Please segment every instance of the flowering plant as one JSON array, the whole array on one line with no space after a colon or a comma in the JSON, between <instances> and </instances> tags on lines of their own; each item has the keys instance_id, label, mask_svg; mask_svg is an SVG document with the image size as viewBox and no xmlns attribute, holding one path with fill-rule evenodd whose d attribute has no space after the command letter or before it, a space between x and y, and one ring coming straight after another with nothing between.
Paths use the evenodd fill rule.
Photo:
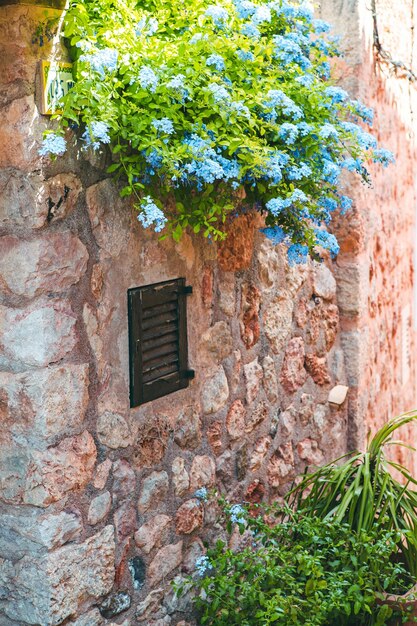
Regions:
<instances>
[{"instance_id":1,"label":"flowering plant","mask_svg":"<svg viewBox=\"0 0 417 626\"><path fill-rule=\"evenodd\" d=\"M328 24L314 18L310 7L292 0L272 0L266 3L248 0L171 0L73 0L65 18L64 36L68 39L75 62L75 86L64 99L57 141L56 134L45 136L42 152L62 155L65 148L62 143L65 128L73 123L81 127L83 143L95 149L107 143L114 159L108 171L123 181L122 196L134 196L141 224L179 239L186 228L215 239L224 237L225 220L254 205L265 217L265 234L275 242L287 242L290 261L300 262L319 247L338 253L336 238L325 230L335 208L348 209L352 201L341 192L339 180L343 169L355 171L368 181L366 162L369 158L386 164L393 159L391 153L377 148L375 139L363 129L363 123L372 124L372 112L330 81L329 59L338 53L334 41L327 36Z\"/></svg>"}]
</instances>

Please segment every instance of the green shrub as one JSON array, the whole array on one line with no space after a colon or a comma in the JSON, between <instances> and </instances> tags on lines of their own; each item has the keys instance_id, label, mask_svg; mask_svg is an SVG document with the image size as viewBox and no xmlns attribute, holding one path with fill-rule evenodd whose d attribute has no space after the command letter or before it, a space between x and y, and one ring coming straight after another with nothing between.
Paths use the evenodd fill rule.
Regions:
<instances>
[{"instance_id":1,"label":"green shrub","mask_svg":"<svg viewBox=\"0 0 417 626\"><path fill-rule=\"evenodd\" d=\"M406 569L394 559L398 551L399 533L374 528L368 532L353 532L347 524L307 516L277 507L261 510L256 517L246 516L243 507L231 508L232 519L240 525L246 547L233 552L221 540L199 560L192 584L197 592L195 602L199 624L221 626L266 626L272 624L279 626L354 626L385 625L390 618L403 619L401 610L392 610L384 600L384 592L404 592L412 585Z\"/></svg>"}]
</instances>

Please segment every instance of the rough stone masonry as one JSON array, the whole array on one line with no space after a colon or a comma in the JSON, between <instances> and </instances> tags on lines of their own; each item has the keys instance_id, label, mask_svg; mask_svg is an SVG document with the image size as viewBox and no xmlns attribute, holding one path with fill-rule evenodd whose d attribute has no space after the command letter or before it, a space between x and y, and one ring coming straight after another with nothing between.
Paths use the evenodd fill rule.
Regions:
<instances>
[{"instance_id":1,"label":"rough stone masonry","mask_svg":"<svg viewBox=\"0 0 417 626\"><path fill-rule=\"evenodd\" d=\"M358 411L362 387L376 380L365 362L361 370L355 342L371 298L358 290L358 279L376 239L358 237L366 226L362 195L358 195L355 221L339 225L345 251L340 262L289 268L284 250L269 243L259 231L260 220L255 213L239 217L229 227L228 241L217 246L187 235L176 245L144 231L105 173L106 156L78 151L75 140L67 157L52 162L37 155L43 131L51 122L39 113L39 60L66 57L53 36L62 13L45 7L17 4L0 7L0 139L0 493L0 626L193 625L189 597L176 598L169 582L192 572L206 541L216 537L216 505L202 502L194 496L196 489L216 487L234 501L257 502L282 496L295 476L307 466L319 465L346 451L348 434L365 414ZM190 365L197 374L190 387L135 409L129 409L127 289L182 276L194 287L188 303ZM398 285L403 303L410 296L413 278L398 256L381 275ZM335 385L348 383L354 390L354 404L330 404L327 397ZM394 398L414 397L415 379L413 363L406 393L401 386L391 391ZM410 180L402 185L408 229L412 219ZM401 361L401 347L393 341L385 358L389 364ZM394 304L378 295L378 316L390 315ZM384 217L388 212L380 193L373 213ZM362 33L358 27L354 43L362 52ZM360 241L361 261L352 253L355 240ZM358 3L351 2L352 21L358 18ZM386 132L406 135L405 124ZM367 349L376 350L375 331ZM404 138L403 155L410 155Z\"/></svg>"}]
</instances>

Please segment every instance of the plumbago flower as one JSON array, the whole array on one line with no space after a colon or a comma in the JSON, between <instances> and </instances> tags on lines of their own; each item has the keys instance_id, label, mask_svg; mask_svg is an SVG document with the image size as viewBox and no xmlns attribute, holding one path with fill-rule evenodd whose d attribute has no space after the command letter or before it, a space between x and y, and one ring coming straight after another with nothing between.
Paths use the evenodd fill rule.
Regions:
<instances>
[{"instance_id":1,"label":"plumbago flower","mask_svg":"<svg viewBox=\"0 0 417 626\"><path fill-rule=\"evenodd\" d=\"M108 171L125 184L121 194L135 197L141 225L178 240L187 228L212 239L224 238L225 221L254 206L265 218L264 233L273 243L287 245L289 263L305 262L309 255L316 259L324 251L333 256L339 251L336 239L326 231L335 210L348 211L352 202L343 192L342 172L351 171L369 183L369 163L374 161L385 167L394 160L392 154L379 146L366 128L372 126L373 112L329 79L330 59L339 53L326 23L314 18L312 8L302 0L170 0L168 12L166 0L138 3L134 0L74 0L66 14L65 33L75 56L75 85L63 101L57 134L45 137L41 152L57 156L65 152L64 130L75 122L81 129L82 139L95 150L106 144L113 157Z\"/></svg>"}]
</instances>

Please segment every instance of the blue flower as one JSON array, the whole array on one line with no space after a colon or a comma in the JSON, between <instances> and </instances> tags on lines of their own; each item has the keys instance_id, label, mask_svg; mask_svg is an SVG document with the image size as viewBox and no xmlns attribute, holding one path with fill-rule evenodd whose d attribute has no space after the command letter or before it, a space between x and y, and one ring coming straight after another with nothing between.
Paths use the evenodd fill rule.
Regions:
<instances>
[{"instance_id":1,"label":"blue flower","mask_svg":"<svg viewBox=\"0 0 417 626\"><path fill-rule=\"evenodd\" d=\"M236 53L239 58L243 61L253 61L255 58L254 54L251 52L250 51L238 50Z\"/></svg>"},{"instance_id":2,"label":"blue flower","mask_svg":"<svg viewBox=\"0 0 417 626\"><path fill-rule=\"evenodd\" d=\"M258 39L259 38L261 34L259 30L256 25L251 22L250 23L244 24L241 28L241 33L249 37L254 39Z\"/></svg>"},{"instance_id":3,"label":"blue flower","mask_svg":"<svg viewBox=\"0 0 417 626\"><path fill-rule=\"evenodd\" d=\"M330 32L331 28L330 24L320 19L314 19L313 22L314 29L317 34Z\"/></svg>"},{"instance_id":4,"label":"blue flower","mask_svg":"<svg viewBox=\"0 0 417 626\"><path fill-rule=\"evenodd\" d=\"M207 38L207 36L199 32L200 33L196 33L191 37L190 42L190 44L194 45L195 44L202 40L206 40Z\"/></svg>"},{"instance_id":5,"label":"blue flower","mask_svg":"<svg viewBox=\"0 0 417 626\"><path fill-rule=\"evenodd\" d=\"M138 219L145 228L152 226L154 227L155 232L160 232L165 226L167 219L164 214L157 206L153 201L149 195L143 198L141 205L141 210L142 212L138 215Z\"/></svg>"},{"instance_id":6,"label":"blue flower","mask_svg":"<svg viewBox=\"0 0 417 626\"><path fill-rule=\"evenodd\" d=\"M66 142L64 138L54 133L49 133L43 138L42 145L38 152L40 156L44 156L53 155L60 156L64 154L66 150Z\"/></svg>"},{"instance_id":7,"label":"blue flower","mask_svg":"<svg viewBox=\"0 0 417 626\"><path fill-rule=\"evenodd\" d=\"M246 19L252 16L256 10L254 3L249 0L233 0L238 16L242 19Z\"/></svg>"},{"instance_id":8,"label":"blue flower","mask_svg":"<svg viewBox=\"0 0 417 626\"><path fill-rule=\"evenodd\" d=\"M395 158L391 151L382 148L380 149L375 149L374 148L372 157L374 162L378 162L383 164L384 167L386 167L391 163L395 163Z\"/></svg>"},{"instance_id":9,"label":"blue flower","mask_svg":"<svg viewBox=\"0 0 417 626\"><path fill-rule=\"evenodd\" d=\"M337 140L339 135L337 130L334 126L334 125L329 123L325 123L320 129L319 132L319 136L323 139L333 139Z\"/></svg>"},{"instance_id":10,"label":"blue flower","mask_svg":"<svg viewBox=\"0 0 417 626\"><path fill-rule=\"evenodd\" d=\"M215 102L231 101L231 98L230 94L225 87L217 83L212 83L207 86L213 95Z\"/></svg>"},{"instance_id":11,"label":"blue flower","mask_svg":"<svg viewBox=\"0 0 417 626\"><path fill-rule=\"evenodd\" d=\"M211 5L206 9L205 14L207 17L211 17L216 26L223 27L227 21L229 16L227 10L222 7L218 5Z\"/></svg>"},{"instance_id":12,"label":"blue flower","mask_svg":"<svg viewBox=\"0 0 417 626\"><path fill-rule=\"evenodd\" d=\"M340 203L341 211L342 215L346 213L352 206L353 202L352 199L346 196L342 195L340 198Z\"/></svg>"},{"instance_id":13,"label":"blue flower","mask_svg":"<svg viewBox=\"0 0 417 626\"><path fill-rule=\"evenodd\" d=\"M291 33L285 36L281 35L275 35L273 39L275 46L274 56L285 65L288 65L294 63L298 65L305 70L311 68L311 63L307 56L304 53L301 46L294 33Z\"/></svg>"},{"instance_id":14,"label":"blue flower","mask_svg":"<svg viewBox=\"0 0 417 626\"><path fill-rule=\"evenodd\" d=\"M152 124L156 130L162 133L168 134L169 135L174 133L174 127L172 121L168 118L165 117L159 120L156 119L152 120Z\"/></svg>"},{"instance_id":15,"label":"blue flower","mask_svg":"<svg viewBox=\"0 0 417 626\"><path fill-rule=\"evenodd\" d=\"M244 508L240 505L238 504L234 504L230 509L230 521L233 523L242 524L246 524L246 521L245 516L246 512Z\"/></svg>"},{"instance_id":16,"label":"blue flower","mask_svg":"<svg viewBox=\"0 0 417 626\"><path fill-rule=\"evenodd\" d=\"M203 576L208 570L212 569L212 566L208 557L206 556L202 556L198 558L197 557L195 564L195 568L197 572L200 576Z\"/></svg>"},{"instance_id":17,"label":"blue flower","mask_svg":"<svg viewBox=\"0 0 417 626\"><path fill-rule=\"evenodd\" d=\"M214 66L217 71L221 71L225 69L225 63L223 57L217 54L212 54L207 58L206 63L207 66Z\"/></svg>"},{"instance_id":18,"label":"blue flower","mask_svg":"<svg viewBox=\"0 0 417 626\"><path fill-rule=\"evenodd\" d=\"M323 174L323 179L331 184L336 184L340 175L340 167L332 161L328 159L324 159L322 170Z\"/></svg>"},{"instance_id":19,"label":"blue flower","mask_svg":"<svg viewBox=\"0 0 417 626\"><path fill-rule=\"evenodd\" d=\"M271 90L266 94L267 98L264 105L271 108L275 107L279 107L285 115L289 115L291 117L296 120L305 116L301 108L296 105L293 100L286 95L283 91L279 90Z\"/></svg>"},{"instance_id":20,"label":"blue flower","mask_svg":"<svg viewBox=\"0 0 417 626\"><path fill-rule=\"evenodd\" d=\"M143 17L138 23L135 30L137 36L145 35L150 36L154 35L157 31L159 27L158 21L152 17L149 18Z\"/></svg>"},{"instance_id":21,"label":"blue flower","mask_svg":"<svg viewBox=\"0 0 417 626\"><path fill-rule=\"evenodd\" d=\"M140 84L143 89L149 89L150 93L154 93L159 83L159 79L153 70L148 66L142 66L139 72L138 76Z\"/></svg>"},{"instance_id":22,"label":"blue flower","mask_svg":"<svg viewBox=\"0 0 417 626\"><path fill-rule=\"evenodd\" d=\"M93 70L98 72L102 77L104 77L106 70L113 71L117 69L118 55L118 51L114 49L110 48L104 48L97 51L93 53L84 54L80 56L79 60L88 62Z\"/></svg>"},{"instance_id":23,"label":"blue flower","mask_svg":"<svg viewBox=\"0 0 417 626\"><path fill-rule=\"evenodd\" d=\"M206 487L203 487L195 491L194 496L199 499L205 502L208 500L208 491Z\"/></svg>"},{"instance_id":24,"label":"blue flower","mask_svg":"<svg viewBox=\"0 0 417 626\"><path fill-rule=\"evenodd\" d=\"M297 264L302 264L306 262L308 257L308 253L309 251L308 246L297 243L289 246L287 253L287 255L290 266Z\"/></svg>"},{"instance_id":25,"label":"blue flower","mask_svg":"<svg viewBox=\"0 0 417 626\"><path fill-rule=\"evenodd\" d=\"M85 142L87 147L91 146L94 150L98 149L101 143L105 144L109 144L111 140L110 138L108 125L104 122L100 121L92 121L89 127L86 128L82 136L83 141Z\"/></svg>"},{"instance_id":26,"label":"blue flower","mask_svg":"<svg viewBox=\"0 0 417 626\"><path fill-rule=\"evenodd\" d=\"M308 88L312 87L315 81L315 79L314 75L310 74L303 74L303 75L296 77L295 80L297 82L303 86L307 88Z\"/></svg>"},{"instance_id":27,"label":"blue flower","mask_svg":"<svg viewBox=\"0 0 417 626\"><path fill-rule=\"evenodd\" d=\"M272 243L276 245L281 243L285 240L286 236L285 232L279 226L274 227L260 229Z\"/></svg>"},{"instance_id":28,"label":"blue flower","mask_svg":"<svg viewBox=\"0 0 417 626\"><path fill-rule=\"evenodd\" d=\"M313 170L306 164L301 161L299 166L292 166L287 169L287 176L289 180L300 180L307 177L311 176Z\"/></svg>"},{"instance_id":29,"label":"blue flower","mask_svg":"<svg viewBox=\"0 0 417 626\"><path fill-rule=\"evenodd\" d=\"M372 126L374 115L372 108L367 107L359 101L355 100L350 103L352 107L354 113L366 123L370 126Z\"/></svg>"},{"instance_id":30,"label":"blue flower","mask_svg":"<svg viewBox=\"0 0 417 626\"><path fill-rule=\"evenodd\" d=\"M243 116L243 117L250 118L250 113L249 109L243 102L239 101L236 101L231 103L230 108L237 113Z\"/></svg>"},{"instance_id":31,"label":"blue flower","mask_svg":"<svg viewBox=\"0 0 417 626\"><path fill-rule=\"evenodd\" d=\"M290 145L294 143L298 136L298 128L296 125L289 123L285 123L281 125L279 133L279 137L288 145Z\"/></svg>"},{"instance_id":32,"label":"blue flower","mask_svg":"<svg viewBox=\"0 0 417 626\"><path fill-rule=\"evenodd\" d=\"M330 251L331 256L334 257L339 253L340 247L335 236L327 231L320 229L315 229L316 245L317 245L325 249Z\"/></svg>"},{"instance_id":33,"label":"blue flower","mask_svg":"<svg viewBox=\"0 0 417 626\"><path fill-rule=\"evenodd\" d=\"M272 215L276 217L289 205L286 199L280 198L273 198L266 203L266 208Z\"/></svg>"},{"instance_id":34,"label":"blue flower","mask_svg":"<svg viewBox=\"0 0 417 626\"><path fill-rule=\"evenodd\" d=\"M265 22L270 22L271 20L271 11L269 7L265 5L261 5L257 7L256 7L255 11L252 16L252 22L257 25L262 23Z\"/></svg>"},{"instance_id":35,"label":"blue flower","mask_svg":"<svg viewBox=\"0 0 417 626\"><path fill-rule=\"evenodd\" d=\"M325 95L331 99L333 103L340 103L344 102L348 99L348 95L346 91L339 87L335 86L329 86L324 91Z\"/></svg>"}]
</instances>

